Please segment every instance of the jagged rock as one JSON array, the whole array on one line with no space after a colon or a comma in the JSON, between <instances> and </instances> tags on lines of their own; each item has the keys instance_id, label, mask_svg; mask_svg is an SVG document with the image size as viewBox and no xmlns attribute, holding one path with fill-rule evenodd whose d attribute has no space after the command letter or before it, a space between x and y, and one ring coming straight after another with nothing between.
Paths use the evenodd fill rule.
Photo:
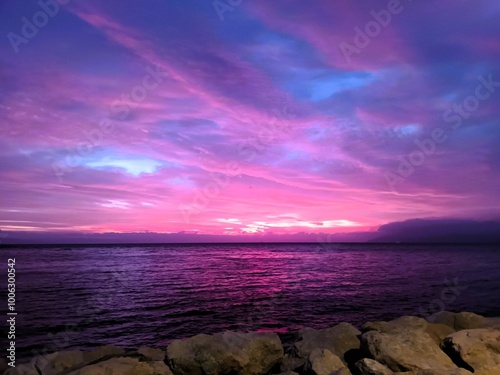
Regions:
<instances>
[{"instance_id":1,"label":"jagged rock","mask_svg":"<svg viewBox=\"0 0 500 375\"><path fill-rule=\"evenodd\" d=\"M311 353L308 360L309 360L308 368L316 375L329 375L345 367L344 363L342 362L340 358L327 349L314 349Z\"/></svg>"},{"instance_id":2,"label":"jagged rock","mask_svg":"<svg viewBox=\"0 0 500 375\"><path fill-rule=\"evenodd\" d=\"M495 327L500 328L500 318L487 318L477 314L469 312L464 312L454 313L446 311L444 311L434 314L427 318L429 322L445 324L446 325L453 328L456 331L468 329L487 328L491 328Z\"/></svg>"},{"instance_id":3,"label":"jagged rock","mask_svg":"<svg viewBox=\"0 0 500 375\"><path fill-rule=\"evenodd\" d=\"M330 375L352 375L350 371L347 367L343 367L332 374Z\"/></svg>"},{"instance_id":4,"label":"jagged rock","mask_svg":"<svg viewBox=\"0 0 500 375\"><path fill-rule=\"evenodd\" d=\"M455 331L454 329L444 324L430 323L422 318L411 316L404 316L388 322L383 321L371 322L366 323L360 328L364 332L370 331L372 330L382 332L394 332L403 329L407 329L426 332L434 341L438 346L444 338Z\"/></svg>"},{"instance_id":5,"label":"jagged rock","mask_svg":"<svg viewBox=\"0 0 500 375\"><path fill-rule=\"evenodd\" d=\"M125 354L125 349L121 348L111 345L104 345L106 346L99 347L89 352L84 352L84 358L86 362L92 362L102 358L116 357Z\"/></svg>"},{"instance_id":6,"label":"jagged rock","mask_svg":"<svg viewBox=\"0 0 500 375\"><path fill-rule=\"evenodd\" d=\"M442 374L447 374L457 368L448 356L439 348L428 334L424 332L416 330L401 329L389 332L371 331L362 334L361 341L362 350L366 352L372 358L383 364L393 371L432 370L437 370L442 372Z\"/></svg>"},{"instance_id":7,"label":"jagged rock","mask_svg":"<svg viewBox=\"0 0 500 375\"><path fill-rule=\"evenodd\" d=\"M165 358L165 353L163 350L159 349L143 347L144 348L140 348L137 352L142 355L146 359L152 361L163 361Z\"/></svg>"},{"instance_id":8,"label":"jagged rock","mask_svg":"<svg viewBox=\"0 0 500 375\"><path fill-rule=\"evenodd\" d=\"M102 358L107 358L124 354L126 352L122 349L109 345L101 347L89 352L86 352L78 350L72 350L56 352L45 355L41 355L34 359L34 365L41 371L43 375L57 375L82 366L89 363L94 362Z\"/></svg>"},{"instance_id":9,"label":"jagged rock","mask_svg":"<svg viewBox=\"0 0 500 375\"><path fill-rule=\"evenodd\" d=\"M229 331L211 336L203 334L184 340L174 340L167 348L167 357L171 368L174 374L179 375L219 375L228 374L255 375L266 374L274 367L280 363L284 356L282 344L278 336L273 333L239 333Z\"/></svg>"},{"instance_id":10,"label":"jagged rock","mask_svg":"<svg viewBox=\"0 0 500 375\"><path fill-rule=\"evenodd\" d=\"M387 367L376 361L371 359L366 358L356 362L355 367L357 368L361 375L392 375L395 373L389 369Z\"/></svg>"},{"instance_id":11,"label":"jagged rock","mask_svg":"<svg viewBox=\"0 0 500 375\"><path fill-rule=\"evenodd\" d=\"M3 374L6 370L10 368L7 363L7 360L4 358L0 358L0 374Z\"/></svg>"},{"instance_id":12,"label":"jagged rock","mask_svg":"<svg viewBox=\"0 0 500 375\"><path fill-rule=\"evenodd\" d=\"M66 375L172 375L172 373L166 364L160 361L150 362L141 362L138 358L116 357L95 364L89 365L69 373Z\"/></svg>"},{"instance_id":13,"label":"jagged rock","mask_svg":"<svg viewBox=\"0 0 500 375\"><path fill-rule=\"evenodd\" d=\"M395 372L392 374L397 375L472 375L472 373L466 370L461 368L450 370L450 372L444 373L440 372L442 371L430 370L420 370L405 372Z\"/></svg>"},{"instance_id":14,"label":"jagged rock","mask_svg":"<svg viewBox=\"0 0 500 375\"><path fill-rule=\"evenodd\" d=\"M39 373L32 364L25 364L17 365L16 363L16 367L10 367L2 374L5 375L39 375Z\"/></svg>"},{"instance_id":15,"label":"jagged rock","mask_svg":"<svg viewBox=\"0 0 500 375\"><path fill-rule=\"evenodd\" d=\"M303 358L308 358L311 353L316 349L327 349L341 359L345 365L344 354L350 350L359 349L360 343L358 336L362 333L349 323L341 323L331 328L321 329L319 330L308 328L300 330L299 334L302 339L294 344L294 349L298 357Z\"/></svg>"},{"instance_id":16,"label":"jagged rock","mask_svg":"<svg viewBox=\"0 0 500 375\"><path fill-rule=\"evenodd\" d=\"M401 329L412 329L424 331L429 324L426 320L418 317L412 316L404 316L388 322L384 321L368 322L362 325L361 330L364 332L375 330L375 331L386 332L392 332L397 331Z\"/></svg>"},{"instance_id":17,"label":"jagged rock","mask_svg":"<svg viewBox=\"0 0 500 375\"><path fill-rule=\"evenodd\" d=\"M40 370L44 375L57 375L61 373L66 370L73 368L85 362L84 355L84 351L74 350L64 351L57 352L42 356L36 358L35 364Z\"/></svg>"},{"instance_id":18,"label":"jagged rock","mask_svg":"<svg viewBox=\"0 0 500 375\"><path fill-rule=\"evenodd\" d=\"M281 366L280 364L280 369L282 372L291 371L298 369L302 367L306 364L307 360L303 358L300 358L285 356L282 361Z\"/></svg>"},{"instance_id":19,"label":"jagged rock","mask_svg":"<svg viewBox=\"0 0 500 375\"><path fill-rule=\"evenodd\" d=\"M456 313L451 312L447 311L441 311L427 317L426 318L427 322L434 323L443 324L455 329L455 317Z\"/></svg>"},{"instance_id":20,"label":"jagged rock","mask_svg":"<svg viewBox=\"0 0 500 375\"><path fill-rule=\"evenodd\" d=\"M445 338L442 344L443 349L458 365L467 369L476 374L482 374L487 375L500 374L500 329L492 328L477 329L463 330L452 334Z\"/></svg>"}]
</instances>

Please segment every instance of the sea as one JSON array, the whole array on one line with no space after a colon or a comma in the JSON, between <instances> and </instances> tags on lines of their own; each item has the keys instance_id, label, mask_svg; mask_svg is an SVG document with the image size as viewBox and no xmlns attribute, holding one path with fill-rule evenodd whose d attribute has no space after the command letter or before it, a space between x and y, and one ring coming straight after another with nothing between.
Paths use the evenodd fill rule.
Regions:
<instances>
[{"instance_id":1,"label":"sea","mask_svg":"<svg viewBox=\"0 0 500 375\"><path fill-rule=\"evenodd\" d=\"M15 258L15 346L18 360L54 351L77 349L89 350L98 346L110 344L127 348L152 347L164 349L171 340L188 337L202 333L210 334L226 330L247 331L270 331L285 335L304 327L325 328L346 321L358 326L368 321L387 320L404 315L428 316L439 311L470 311L487 316L500 316L500 249L498 245L400 244L260 244L213 244L62 246L32 246L0 249L2 268L6 271L8 258ZM7 276L2 271L2 308L7 321Z\"/></svg>"}]
</instances>

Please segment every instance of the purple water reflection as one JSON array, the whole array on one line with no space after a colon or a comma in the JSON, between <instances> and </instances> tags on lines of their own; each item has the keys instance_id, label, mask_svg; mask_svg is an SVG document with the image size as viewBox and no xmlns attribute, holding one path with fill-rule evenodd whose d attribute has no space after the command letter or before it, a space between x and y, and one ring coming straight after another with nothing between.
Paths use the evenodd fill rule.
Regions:
<instances>
[{"instance_id":1,"label":"purple water reflection","mask_svg":"<svg viewBox=\"0 0 500 375\"><path fill-rule=\"evenodd\" d=\"M444 281L457 279L460 285L468 288L446 309L473 311L487 315L500 315L500 251L493 247L475 246L332 245L326 250L313 245L225 245L103 247L8 249L3 251L3 255L17 258L18 355L27 357L35 350L40 350L75 323L79 331L70 333L65 340L59 340L58 350L112 344L128 347L151 346L163 347L172 339L203 333L212 333L227 329L284 331L305 326L326 327L345 321L360 324L369 320L387 319L425 309L439 296L444 287Z\"/></svg>"}]
</instances>

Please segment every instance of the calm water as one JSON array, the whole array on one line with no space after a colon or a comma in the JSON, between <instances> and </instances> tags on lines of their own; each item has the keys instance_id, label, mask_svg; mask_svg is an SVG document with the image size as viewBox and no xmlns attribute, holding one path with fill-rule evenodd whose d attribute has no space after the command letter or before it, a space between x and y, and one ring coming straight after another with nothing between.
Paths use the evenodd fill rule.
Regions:
<instances>
[{"instance_id":1,"label":"calm water","mask_svg":"<svg viewBox=\"0 0 500 375\"><path fill-rule=\"evenodd\" d=\"M225 329L287 331L305 326L326 327L345 321L358 325L369 320L388 319L418 311L425 314L440 307L434 301L440 299L446 280L457 280L459 287L468 287L451 303L446 303L446 310L458 311L467 310L490 316L500 316L500 249L490 246L408 245L332 245L322 249L315 245L284 244L280 245L227 245L118 246L96 247L1 249L2 261L5 269L8 257L16 257L17 285L17 351L19 357L28 358L34 350L84 348L107 344L113 344L131 348L143 346L164 347L170 340L200 333L214 333ZM443 295L450 301L452 295L448 292ZM3 287L2 300L7 296Z\"/></svg>"}]
</instances>

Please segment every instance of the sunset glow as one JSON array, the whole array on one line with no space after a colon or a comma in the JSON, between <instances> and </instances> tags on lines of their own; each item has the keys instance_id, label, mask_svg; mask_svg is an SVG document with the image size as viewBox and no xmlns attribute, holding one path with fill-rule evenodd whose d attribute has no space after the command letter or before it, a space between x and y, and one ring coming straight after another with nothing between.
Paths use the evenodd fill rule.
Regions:
<instances>
[{"instance_id":1,"label":"sunset glow","mask_svg":"<svg viewBox=\"0 0 500 375\"><path fill-rule=\"evenodd\" d=\"M68 1L30 38L23 36L24 16L30 23L41 5L26 0L0 4L0 28L4 36L0 48L0 158L1 187L0 230L14 231L142 232L224 234L279 234L375 231L383 224L417 218L491 219L497 217L500 204L499 102L500 98L500 6L493 0L421 2L400 1L393 12L386 1L288 1L245 1L222 14L210 1L135 1L105 2L93 1ZM391 14L386 26L381 17Z\"/></svg>"}]
</instances>

